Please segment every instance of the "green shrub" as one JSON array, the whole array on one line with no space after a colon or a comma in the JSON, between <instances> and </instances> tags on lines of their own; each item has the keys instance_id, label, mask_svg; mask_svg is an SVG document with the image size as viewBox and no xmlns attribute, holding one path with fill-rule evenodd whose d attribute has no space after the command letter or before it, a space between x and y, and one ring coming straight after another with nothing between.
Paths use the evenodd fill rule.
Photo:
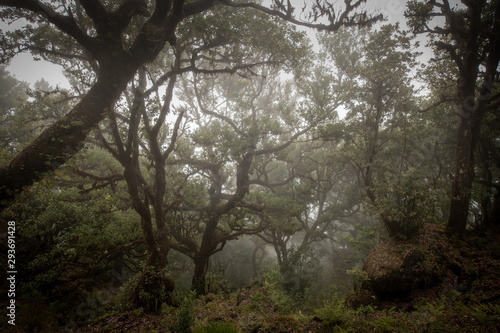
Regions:
<instances>
[{"instance_id":1,"label":"green shrub","mask_svg":"<svg viewBox=\"0 0 500 333\"><path fill-rule=\"evenodd\" d=\"M361 305L363 306L359 306L356 310L356 311L357 314L368 315L372 314L377 311L376 310L377 307L376 306L368 305Z\"/></svg>"},{"instance_id":2,"label":"green shrub","mask_svg":"<svg viewBox=\"0 0 500 333\"><path fill-rule=\"evenodd\" d=\"M268 297L273 303L275 308L281 312L286 313L294 307L293 300L286 292L283 286L283 277L278 271L274 270L265 275L264 290L268 293Z\"/></svg>"},{"instance_id":3,"label":"green shrub","mask_svg":"<svg viewBox=\"0 0 500 333\"><path fill-rule=\"evenodd\" d=\"M496 322L500 322L500 304L490 303L474 303L469 305L465 305L461 304L455 307L459 312L471 317L478 323L485 326Z\"/></svg>"},{"instance_id":4,"label":"green shrub","mask_svg":"<svg viewBox=\"0 0 500 333\"><path fill-rule=\"evenodd\" d=\"M441 300L430 303L432 302L427 302L423 304L417 306L418 311L421 312L429 313L435 317L437 317L442 316L446 308L445 303Z\"/></svg>"},{"instance_id":5,"label":"green shrub","mask_svg":"<svg viewBox=\"0 0 500 333\"><path fill-rule=\"evenodd\" d=\"M127 310L128 303L133 292L135 288L141 277L142 273L143 272L139 271L131 278L121 286L119 292L115 296L111 302L109 307L113 310L121 312Z\"/></svg>"},{"instance_id":6,"label":"green shrub","mask_svg":"<svg viewBox=\"0 0 500 333\"><path fill-rule=\"evenodd\" d=\"M343 329L347 328L347 324L350 317L352 311L345 307L343 299L339 298L335 294L331 301L325 301L323 307L315 310L315 314L326 324L333 327L338 327Z\"/></svg>"},{"instance_id":7,"label":"green shrub","mask_svg":"<svg viewBox=\"0 0 500 333\"><path fill-rule=\"evenodd\" d=\"M389 332L393 331L393 327L394 319L390 317L384 316L374 320L369 324L374 328L375 332Z\"/></svg>"},{"instance_id":8,"label":"green shrub","mask_svg":"<svg viewBox=\"0 0 500 333\"><path fill-rule=\"evenodd\" d=\"M198 327L191 332L196 333L237 333L240 331L231 323L219 323L212 322L209 326L205 327Z\"/></svg>"},{"instance_id":9,"label":"green shrub","mask_svg":"<svg viewBox=\"0 0 500 333\"><path fill-rule=\"evenodd\" d=\"M191 327L194 322L194 316L191 308L196 298L196 293L192 290L184 299L181 306L178 314L177 321L174 327L175 331L182 333L192 333Z\"/></svg>"}]
</instances>

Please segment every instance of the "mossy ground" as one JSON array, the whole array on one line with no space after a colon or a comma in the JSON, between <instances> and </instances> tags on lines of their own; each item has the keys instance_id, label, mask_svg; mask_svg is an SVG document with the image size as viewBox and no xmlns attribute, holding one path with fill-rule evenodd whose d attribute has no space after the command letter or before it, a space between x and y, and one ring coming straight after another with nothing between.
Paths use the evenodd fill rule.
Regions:
<instances>
[{"instance_id":1,"label":"mossy ground","mask_svg":"<svg viewBox=\"0 0 500 333\"><path fill-rule=\"evenodd\" d=\"M76 332L225 332L316 332L320 333L325 332L496 332L500 324L500 303L474 303L464 304L460 299L460 295L451 296L432 301L424 301L411 311L394 308L381 310L374 306L363 306L356 309L348 308L344 302L338 301L327 302L323 307L310 314L304 314L299 311L283 314L266 295L262 296L263 290L255 290L248 294L249 299L239 303L238 295L210 295L197 299L190 308L192 319L190 326L181 330L177 329L182 308L167 308L160 314L154 315L137 312L122 313L99 320L80 329Z\"/></svg>"},{"instance_id":2,"label":"mossy ground","mask_svg":"<svg viewBox=\"0 0 500 333\"><path fill-rule=\"evenodd\" d=\"M140 310L108 314L90 323L71 330L78 333L111 332L169 332L173 333L232 332L258 333L277 332L304 332L309 333L340 332L498 332L500 325L500 239L499 233L491 233L449 241L439 227L429 225L416 240L401 242L388 241L372 252L364 268L370 270L369 266L376 267L380 277L389 274L391 269L401 269L393 263L404 263L404 256L417 251L421 254L411 271L417 280L428 274L434 274L430 283L412 283L410 292L402 297L379 298L372 290L359 288L346 298L334 296L320 307L315 309L289 297L280 287L270 282L259 283L232 294L212 294L198 298L191 294L187 295L179 307L163 306L159 314L148 314ZM46 332L68 332L67 328L60 331L54 328Z\"/></svg>"}]
</instances>

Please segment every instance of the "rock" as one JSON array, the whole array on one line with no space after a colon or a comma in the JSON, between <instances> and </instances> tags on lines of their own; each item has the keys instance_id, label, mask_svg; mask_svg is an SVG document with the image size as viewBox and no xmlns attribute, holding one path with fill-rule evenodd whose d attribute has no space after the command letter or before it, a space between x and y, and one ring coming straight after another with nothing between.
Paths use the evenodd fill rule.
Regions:
<instances>
[{"instance_id":1,"label":"rock","mask_svg":"<svg viewBox=\"0 0 500 333\"><path fill-rule=\"evenodd\" d=\"M488 302L495 299L500 299L500 263L495 254L500 252L500 233L479 234L469 233L460 238L448 238L445 234L444 225L426 224L413 238L403 241L389 239L373 249L365 260L363 268L366 278L362 284L357 286L346 298L346 303L353 308L369 305L388 309L396 307L410 311L414 310L416 305L430 300L452 298L455 302L458 298L465 302L472 300L479 302Z\"/></svg>"},{"instance_id":2,"label":"rock","mask_svg":"<svg viewBox=\"0 0 500 333\"><path fill-rule=\"evenodd\" d=\"M429 225L411 239L403 242L390 239L381 244L373 250L366 259L364 263L363 269L367 274L367 278L362 287L371 291L379 298L402 298L408 296L415 288L430 288L440 282L441 278L439 271L439 266L436 261L439 259L435 255L434 251L437 244L435 240L436 227Z\"/></svg>"}]
</instances>

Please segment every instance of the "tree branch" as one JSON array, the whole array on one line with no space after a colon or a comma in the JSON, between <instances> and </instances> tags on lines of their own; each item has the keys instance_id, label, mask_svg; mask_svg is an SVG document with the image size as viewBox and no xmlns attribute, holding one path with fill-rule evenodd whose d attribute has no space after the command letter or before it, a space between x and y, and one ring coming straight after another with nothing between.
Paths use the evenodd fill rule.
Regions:
<instances>
[{"instance_id":1,"label":"tree branch","mask_svg":"<svg viewBox=\"0 0 500 333\"><path fill-rule=\"evenodd\" d=\"M65 16L58 13L50 6L35 0L0 0L0 5L5 6L28 10L40 14L62 31L74 38L77 42L90 51L95 50L96 44L93 39L80 29L73 17Z\"/></svg>"},{"instance_id":2,"label":"tree branch","mask_svg":"<svg viewBox=\"0 0 500 333\"><path fill-rule=\"evenodd\" d=\"M353 4L352 4L350 0L345 0L346 8L339 16L339 20L335 20L336 15L331 5L327 6L328 8L321 7L317 4L313 8L314 14L310 15L315 17L312 22L307 22L296 19L291 14L295 9L290 5L289 5L281 10L272 9L257 3L237 2L230 0L219 0L219 2L230 7L241 8L252 8L263 12L272 16L278 17L293 24L319 30L334 31L338 30L341 26L369 26L383 19L382 14L366 18L368 17L365 12L361 13L365 20L359 20L354 16L350 18L348 17L353 11L367 0L359 0ZM313 23L325 16L327 16L330 24Z\"/></svg>"}]
</instances>

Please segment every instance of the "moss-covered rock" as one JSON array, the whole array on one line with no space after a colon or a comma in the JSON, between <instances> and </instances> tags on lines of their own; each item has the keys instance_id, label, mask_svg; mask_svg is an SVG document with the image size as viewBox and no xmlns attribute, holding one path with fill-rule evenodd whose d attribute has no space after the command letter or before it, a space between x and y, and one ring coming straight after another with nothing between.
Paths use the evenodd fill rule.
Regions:
<instances>
[{"instance_id":1,"label":"moss-covered rock","mask_svg":"<svg viewBox=\"0 0 500 333\"><path fill-rule=\"evenodd\" d=\"M435 225L426 225L422 230L409 240L401 241L390 239L380 245L373 250L366 259L364 263L363 269L367 274L367 279L363 285L364 288L372 291L378 297L383 298L406 297L416 288L430 288L441 282L444 278L445 271L441 269L440 256L437 252L437 249L446 246L446 242L443 238L441 230Z\"/></svg>"},{"instance_id":2,"label":"moss-covered rock","mask_svg":"<svg viewBox=\"0 0 500 333\"><path fill-rule=\"evenodd\" d=\"M500 248L500 236L496 233L481 235L469 235L461 239L450 239L445 235L444 227L439 225L427 224L413 238L403 241L389 239L373 249L365 261L363 268L366 278L362 285L347 298L348 303L352 306L356 307L360 305L373 304L410 308L420 300L427 298L439 298L450 293L457 293L468 299L475 301L487 301L493 299L500 298L500 262L497 255Z\"/></svg>"}]
</instances>

